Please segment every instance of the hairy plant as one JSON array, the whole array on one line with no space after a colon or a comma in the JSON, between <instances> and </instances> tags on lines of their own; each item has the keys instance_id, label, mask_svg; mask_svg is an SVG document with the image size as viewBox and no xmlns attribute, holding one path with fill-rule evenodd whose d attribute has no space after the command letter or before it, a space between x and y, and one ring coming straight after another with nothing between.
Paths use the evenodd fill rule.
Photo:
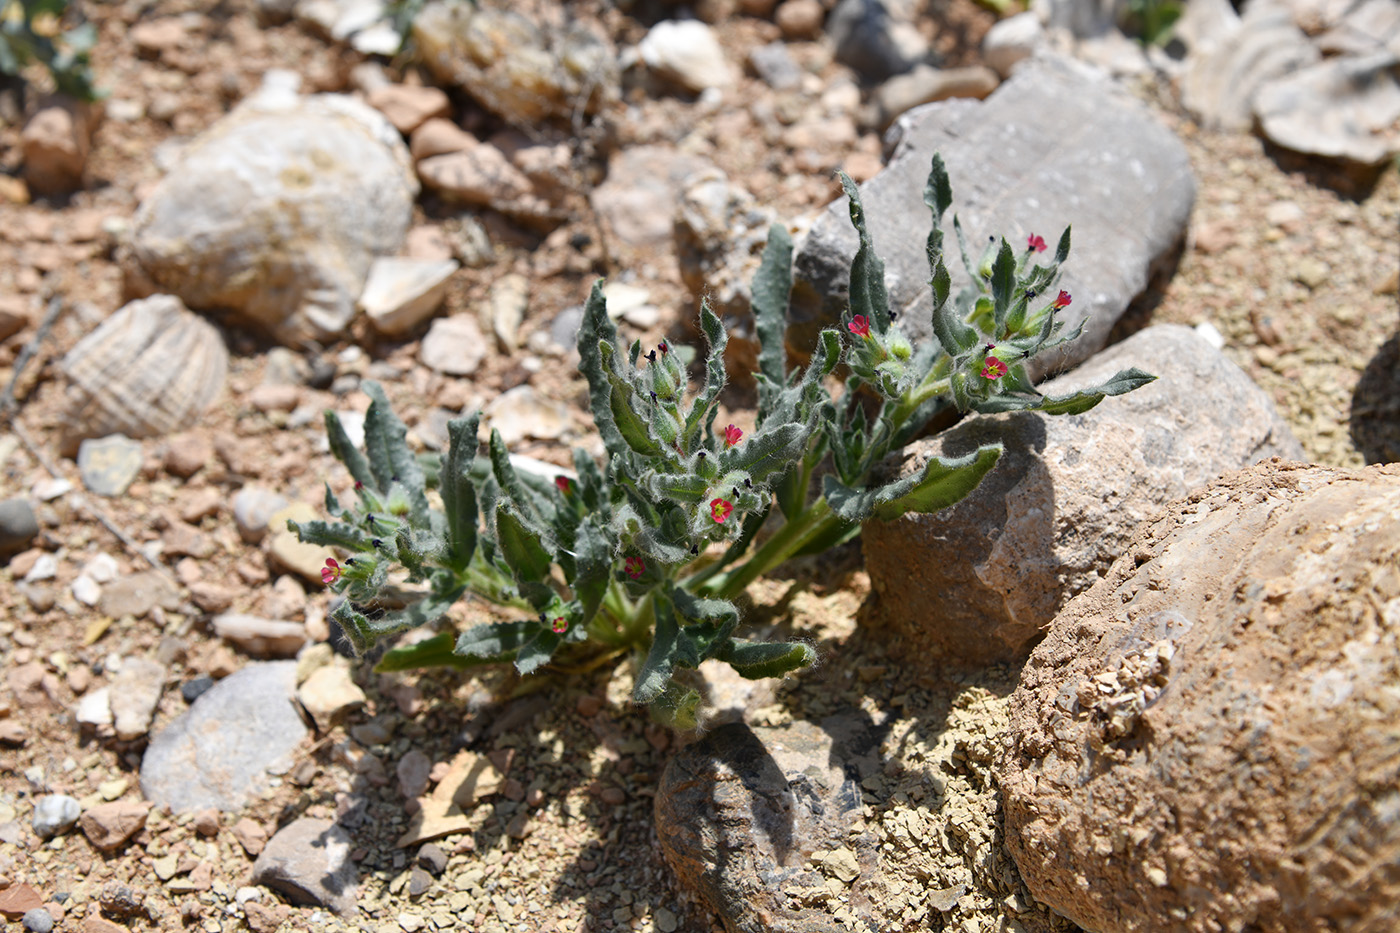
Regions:
<instances>
[{"instance_id":1,"label":"hairy plant","mask_svg":"<svg viewBox=\"0 0 1400 933\"><path fill-rule=\"evenodd\" d=\"M89 53L96 43L97 33L93 23L85 23L65 31L60 27L67 10L69 0L0 0L0 72L16 77L29 64L36 61L47 67L59 92L81 100L91 101L101 96L94 86L89 63Z\"/></svg>"},{"instance_id":2,"label":"hairy plant","mask_svg":"<svg viewBox=\"0 0 1400 933\"><path fill-rule=\"evenodd\" d=\"M519 619L445 633L386 653L379 669L512 663L522 675L538 671L557 658L601 650L638 652L634 699L677 728L693 727L700 696L672 676L715 657L749 678L777 677L814 661L814 649L803 643L761 643L738 638L739 612L732 600L752 581L792 557L820 552L854 538L864 521L940 510L964 498L999 460L1001 444L988 445L959 458L931 458L920 472L888 483L871 483L877 465L915 438L939 411L1079 413L1155 378L1130 368L1100 386L1054 398L1035 391L1025 362L1078 336L1057 315L1072 297L1053 288L1071 245L1067 227L1049 263L1036 263L1047 244L1033 235L1022 251L995 239L974 267L957 218L953 223L972 282L953 299L940 226L952 196L944 163L935 155L923 197L933 216L926 245L933 299L933 341L915 347L895 322L856 186L842 174L860 244L850 271L850 318L820 334L808 367L789 372L783 335L791 278L792 241L784 227L774 225L752 290L759 351L757 426L747 436L734 425L715 429L716 403L725 382L726 333L718 317L702 304L701 327L707 341L703 383L693 388L673 347L621 346L598 283L586 305L578 346L593 416L608 456L601 465L576 447L573 476L541 477L515 468L498 431L479 450L479 413L450 422L448 452L427 470L407 447L404 426L392 413L380 386L369 382L364 453L353 447L335 414L325 415L332 450L354 477L357 503L343 506L327 487L326 507L333 520L290 524L302 540L336 546L353 556L328 562L322 579L345 597L332 614L359 653L389 635L434 621L468 593L520 612ZM404 609L373 610L391 581L419 587ZM841 362L850 373L838 398L827 379ZM814 484L813 473L829 457L834 470ZM428 497L435 481L440 508Z\"/></svg>"}]
</instances>

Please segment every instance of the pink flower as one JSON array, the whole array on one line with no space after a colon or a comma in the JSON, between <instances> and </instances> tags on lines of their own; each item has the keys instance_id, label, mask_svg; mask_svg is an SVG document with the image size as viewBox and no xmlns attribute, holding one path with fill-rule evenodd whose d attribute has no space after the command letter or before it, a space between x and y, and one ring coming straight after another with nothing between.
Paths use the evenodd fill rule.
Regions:
<instances>
[{"instance_id":1,"label":"pink flower","mask_svg":"<svg viewBox=\"0 0 1400 933\"><path fill-rule=\"evenodd\" d=\"M1027 249L1037 253L1045 251L1047 247L1045 240L1039 234L1031 234L1027 240Z\"/></svg>"},{"instance_id":2,"label":"pink flower","mask_svg":"<svg viewBox=\"0 0 1400 933\"><path fill-rule=\"evenodd\" d=\"M851 322L847 325L850 332L865 339L870 339L869 320L863 315L856 315Z\"/></svg>"},{"instance_id":3,"label":"pink flower","mask_svg":"<svg viewBox=\"0 0 1400 933\"><path fill-rule=\"evenodd\" d=\"M1060 290L1059 293L1052 306L1056 309L1061 309L1071 304L1072 300L1071 294L1064 290Z\"/></svg>"},{"instance_id":4,"label":"pink flower","mask_svg":"<svg viewBox=\"0 0 1400 933\"><path fill-rule=\"evenodd\" d=\"M568 477L561 475L555 478L554 482L556 486L563 494L568 495L571 491L571 482Z\"/></svg>"},{"instance_id":5,"label":"pink flower","mask_svg":"<svg viewBox=\"0 0 1400 933\"><path fill-rule=\"evenodd\" d=\"M720 498L714 498L710 504L712 517L716 523L723 524L728 516L733 512L733 504L727 500Z\"/></svg>"},{"instance_id":6,"label":"pink flower","mask_svg":"<svg viewBox=\"0 0 1400 933\"><path fill-rule=\"evenodd\" d=\"M325 565L321 570L321 578L324 585L330 585L339 580L342 576L344 571L334 558L328 558Z\"/></svg>"},{"instance_id":7,"label":"pink flower","mask_svg":"<svg viewBox=\"0 0 1400 933\"><path fill-rule=\"evenodd\" d=\"M563 617L556 617L553 621L551 628L554 633L561 634L568 630L568 621Z\"/></svg>"},{"instance_id":8,"label":"pink flower","mask_svg":"<svg viewBox=\"0 0 1400 933\"><path fill-rule=\"evenodd\" d=\"M726 448L732 447L737 444L743 435L743 431L731 423L725 428L724 435L724 439Z\"/></svg>"},{"instance_id":9,"label":"pink flower","mask_svg":"<svg viewBox=\"0 0 1400 933\"><path fill-rule=\"evenodd\" d=\"M644 561L638 557L629 557L625 559L624 569L627 575L634 580L640 578L646 569Z\"/></svg>"},{"instance_id":10,"label":"pink flower","mask_svg":"<svg viewBox=\"0 0 1400 933\"><path fill-rule=\"evenodd\" d=\"M984 361L984 366L980 374L985 378L991 380L996 380L1007 374L1008 368L1006 364L1001 360L993 356L987 356Z\"/></svg>"}]
</instances>

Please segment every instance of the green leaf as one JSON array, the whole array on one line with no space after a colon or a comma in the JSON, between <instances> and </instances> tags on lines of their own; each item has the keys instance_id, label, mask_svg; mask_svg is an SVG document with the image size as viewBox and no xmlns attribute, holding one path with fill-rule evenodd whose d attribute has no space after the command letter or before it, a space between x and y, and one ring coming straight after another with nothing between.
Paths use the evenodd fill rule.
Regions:
<instances>
[{"instance_id":1,"label":"green leaf","mask_svg":"<svg viewBox=\"0 0 1400 933\"><path fill-rule=\"evenodd\" d=\"M343 601L332 613L332 617L339 623L357 656L361 656L381 638L432 622L444 615L465 591L465 587L455 587L445 592L430 594L400 610L385 613L372 619L359 612L348 600Z\"/></svg>"},{"instance_id":2,"label":"green leaf","mask_svg":"<svg viewBox=\"0 0 1400 933\"><path fill-rule=\"evenodd\" d=\"M701 698L695 690L670 681L664 690L650 705L650 712L654 720L663 725L682 731L694 730L698 726L697 713Z\"/></svg>"},{"instance_id":3,"label":"green leaf","mask_svg":"<svg viewBox=\"0 0 1400 933\"><path fill-rule=\"evenodd\" d=\"M697 445L704 423L726 382L724 355L728 340L728 336L721 320L711 311L707 297L702 299L700 318L702 330L708 343L705 386L693 401L686 418L682 445L691 452Z\"/></svg>"},{"instance_id":4,"label":"green leaf","mask_svg":"<svg viewBox=\"0 0 1400 933\"><path fill-rule=\"evenodd\" d=\"M416 458L406 443L407 427L394 413L380 384L374 381L365 381L361 388L372 399L364 422L366 455L378 489L385 492L397 482L407 495L410 513L416 525L427 526L429 508L425 493L424 476Z\"/></svg>"},{"instance_id":5,"label":"green leaf","mask_svg":"<svg viewBox=\"0 0 1400 933\"><path fill-rule=\"evenodd\" d=\"M478 508L475 487L471 481L470 472L477 454L480 413L476 412L467 417L455 419L448 423L449 447L442 463L439 478L439 491L442 496L447 525L448 558L455 570L464 570L470 562L477 545Z\"/></svg>"},{"instance_id":6,"label":"green leaf","mask_svg":"<svg viewBox=\"0 0 1400 933\"><path fill-rule=\"evenodd\" d=\"M647 704L660 697L670 682L672 672L682 649L681 633L670 601L657 594L653 598L655 626L652 644L645 660L636 678L633 697L637 703ZM691 666L698 664L698 658Z\"/></svg>"},{"instance_id":7,"label":"green leaf","mask_svg":"<svg viewBox=\"0 0 1400 933\"><path fill-rule=\"evenodd\" d=\"M489 623L476 626L461 634L457 639L454 650L458 655L480 659L482 663L492 663L513 660L522 645L526 643L540 626L536 620L519 620L508 622Z\"/></svg>"},{"instance_id":8,"label":"green leaf","mask_svg":"<svg viewBox=\"0 0 1400 933\"><path fill-rule=\"evenodd\" d=\"M445 632L407 646L397 646L388 650L374 669L377 674L444 666L462 669L503 661L510 658L467 658L453 651L454 633Z\"/></svg>"},{"instance_id":9,"label":"green leaf","mask_svg":"<svg viewBox=\"0 0 1400 933\"><path fill-rule=\"evenodd\" d=\"M529 675L550 661L554 652L562 642L562 637L547 627L540 626L534 637L521 646L516 655L515 666L520 675Z\"/></svg>"},{"instance_id":10,"label":"green leaf","mask_svg":"<svg viewBox=\"0 0 1400 933\"><path fill-rule=\"evenodd\" d=\"M738 624L739 617L737 608L728 600L702 598L680 588L672 587L669 593L683 624L682 635L688 643L683 651L679 653L677 662L687 667L694 667L721 650Z\"/></svg>"},{"instance_id":11,"label":"green leaf","mask_svg":"<svg viewBox=\"0 0 1400 933\"><path fill-rule=\"evenodd\" d=\"M884 279L884 262L876 253L865 222L864 212L857 186L844 172L837 172L848 199L851 221L859 236L860 245L852 263L850 277L850 307L853 315L865 315L878 334L885 334L891 323L889 301Z\"/></svg>"},{"instance_id":12,"label":"green leaf","mask_svg":"<svg viewBox=\"0 0 1400 933\"><path fill-rule=\"evenodd\" d=\"M702 502L711 482L696 474L664 474L649 470L639 478L639 483L653 498L663 498L682 504L692 505Z\"/></svg>"},{"instance_id":13,"label":"green leaf","mask_svg":"<svg viewBox=\"0 0 1400 933\"><path fill-rule=\"evenodd\" d=\"M498 506L496 513L496 536L502 555L519 581L543 581L548 575L551 561L549 552L541 542L540 537L528 527L513 508L503 503Z\"/></svg>"},{"instance_id":14,"label":"green leaf","mask_svg":"<svg viewBox=\"0 0 1400 933\"><path fill-rule=\"evenodd\" d=\"M350 551L363 552L373 550L372 537L355 526L342 522L328 522L318 520L299 522L289 520L286 525L303 543L340 547Z\"/></svg>"},{"instance_id":15,"label":"green leaf","mask_svg":"<svg viewBox=\"0 0 1400 933\"><path fill-rule=\"evenodd\" d=\"M738 674L747 679L762 679L781 676L793 670L810 665L816 660L816 652L808 645L801 643L763 643L732 639L718 655L719 659L731 665Z\"/></svg>"},{"instance_id":16,"label":"green leaf","mask_svg":"<svg viewBox=\"0 0 1400 933\"><path fill-rule=\"evenodd\" d=\"M589 516L579 527L575 540L576 560L576 574L571 586L582 607L582 624L586 625L595 615L606 593L613 561L611 549L612 542L602 528L597 516Z\"/></svg>"},{"instance_id":17,"label":"green leaf","mask_svg":"<svg viewBox=\"0 0 1400 933\"><path fill-rule=\"evenodd\" d=\"M824 494L833 511L846 521L861 522L873 516L888 521L908 512L936 512L958 502L973 490L998 460L1003 450L1002 444L984 446L962 457L948 459L937 457L930 458L922 471L873 489L851 489L829 474L823 481Z\"/></svg>"},{"instance_id":18,"label":"green leaf","mask_svg":"<svg viewBox=\"0 0 1400 933\"><path fill-rule=\"evenodd\" d=\"M932 156L930 172L923 191L923 202L932 212L934 221L933 230L939 231L943 215L950 208L952 201L951 181L940 153L936 152ZM931 233L930 242L934 241Z\"/></svg>"},{"instance_id":19,"label":"green leaf","mask_svg":"<svg viewBox=\"0 0 1400 933\"><path fill-rule=\"evenodd\" d=\"M770 229L760 266L751 285L751 304L754 314L756 335L759 342L759 371L769 382L760 382L758 425L762 423L771 406L772 396L785 384L787 363L785 339L787 309L792 282L791 270L793 247L792 239L786 228L780 224L773 224Z\"/></svg>"},{"instance_id":20,"label":"green leaf","mask_svg":"<svg viewBox=\"0 0 1400 933\"><path fill-rule=\"evenodd\" d=\"M1010 245L1003 237L992 268L991 287L993 300L994 318L996 326L995 335L1000 335L1016 293L1016 260Z\"/></svg>"},{"instance_id":21,"label":"green leaf","mask_svg":"<svg viewBox=\"0 0 1400 933\"><path fill-rule=\"evenodd\" d=\"M365 457L353 444L344 429L338 416L335 412L328 410L323 414L331 453L346 466L347 470L356 481L370 488L377 488L377 483L368 461Z\"/></svg>"},{"instance_id":22,"label":"green leaf","mask_svg":"<svg viewBox=\"0 0 1400 933\"><path fill-rule=\"evenodd\" d=\"M597 428L607 450L615 456L629 449L615 422L612 407L612 384L604 370L599 344L604 343L616 350L617 344L617 331L607 313L601 278L594 283L584 311L584 315L577 338L577 346L580 357L579 369L588 382L590 406Z\"/></svg>"},{"instance_id":23,"label":"green leaf","mask_svg":"<svg viewBox=\"0 0 1400 933\"><path fill-rule=\"evenodd\" d=\"M1071 246L1071 229L1068 225L1064 230L1058 242L1055 257L1055 265L1062 265L1068 257Z\"/></svg>"},{"instance_id":24,"label":"green leaf","mask_svg":"<svg viewBox=\"0 0 1400 933\"><path fill-rule=\"evenodd\" d=\"M1080 414L1093 408L1106 397L1121 395L1146 385L1158 378L1134 367L1119 372L1108 381L1096 387L1083 389L1061 396L1022 397L1005 395L993 397L973 407L980 412L989 413L1017 410L1039 411L1052 415Z\"/></svg>"},{"instance_id":25,"label":"green leaf","mask_svg":"<svg viewBox=\"0 0 1400 933\"><path fill-rule=\"evenodd\" d=\"M647 457L660 456L663 452L661 447L652 439L645 423L636 413L628 401L631 391L621 380L615 378L609 398L609 406L616 428L628 448Z\"/></svg>"},{"instance_id":26,"label":"green leaf","mask_svg":"<svg viewBox=\"0 0 1400 933\"><path fill-rule=\"evenodd\" d=\"M786 471L802 456L814 424L814 420L807 423L793 422L773 427L766 427L740 444L721 453L721 472L725 473L736 470L747 471L755 484L760 483L769 476Z\"/></svg>"}]
</instances>

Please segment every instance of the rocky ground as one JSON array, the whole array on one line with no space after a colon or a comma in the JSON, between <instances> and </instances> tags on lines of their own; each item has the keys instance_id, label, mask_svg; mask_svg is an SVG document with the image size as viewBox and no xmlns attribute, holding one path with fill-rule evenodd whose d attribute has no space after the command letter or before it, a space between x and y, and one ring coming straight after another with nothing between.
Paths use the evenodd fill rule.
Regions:
<instances>
[{"instance_id":1,"label":"rocky ground","mask_svg":"<svg viewBox=\"0 0 1400 933\"><path fill-rule=\"evenodd\" d=\"M271 784L237 811L174 815L142 807L137 775L149 740L189 707L201 678L217 679L286 648L218 638L210 618L229 611L300 623L313 643L326 640L326 595L312 575L290 573L232 513L237 492L261 486L292 502L318 503L323 482L343 490L349 480L316 439L318 411L364 409L358 378L379 378L421 443L442 433L437 413L483 406L506 390L528 385L534 400L518 417L535 421L519 452L562 464L590 434L579 380L550 328L601 273L640 286L657 313L628 317L629 333L650 340L682 336L695 299L681 280L674 249L609 243L586 196L568 202L573 213L548 236L486 210L478 217L494 251L452 277L442 314L477 310L505 274L525 275L530 289L522 321L466 381L420 363L420 332L387 340L360 326L342 342L294 356L237 326L225 330L231 351L228 390L191 431L141 442L139 478L118 498L92 494L61 444L66 384L56 363L83 335L123 303L122 234L179 143L209 126L274 67L297 71L307 89L345 91L364 56L298 22L263 22L251 0L221 4L161 0L87 6L100 31L93 69L111 94L79 190L67 197L31 197L20 178L19 114L0 114L1 299L31 322L0 346L0 380L17 403L11 430L0 436L0 497L35 497L40 534L0 575L0 654L7 677L0 701L0 910L10 920L41 904L63 929L240 929L709 930L720 922L679 885L660 856L652 807L661 772L680 741L630 706L630 663L521 683L505 674L382 676L356 669L364 699L319 722ZM1212 326L1234 361L1271 394L1312 461L1339 467L1400 459L1397 292L1400 179L1392 168L1358 185L1243 134L1202 129L1181 111L1169 86L1144 76L1128 83L1188 145L1199 189L1189 235L1178 265L1123 321L1122 333L1153 321ZM874 898L885 929L1040 930L1068 928L1026 893L1006 850L991 766L1017 672L1001 668L920 682L855 625L870 583L850 549L754 585L752 620L813 639L823 658L817 669L783 683L750 719L773 727L855 710L880 725L882 775L863 784L863 826L879 838L883 864ZM779 216L801 220L834 198L837 166L862 179L879 170L879 133L860 119L860 79L819 41L791 38L788 48L808 74L799 90L780 94L750 75L718 104L628 77L601 147L657 146L709 159ZM250 885L252 866L268 837L300 817L342 820L359 874L358 914L348 920L320 907L289 907L267 887ZM481 792L450 832L430 841L414 819L427 785L444 780L461 749L489 758L501 779L495 793ZM106 686L139 683L140 659L159 661L153 719L120 736L120 724L79 724L81 701ZM946 66L972 64L994 13L960 0L919 21ZM715 28L731 60L783 34L774 22L716 5ZM41 840L31 821L37 798L69 794L90 814L77 830ZM621 47L637 43L656 11L574 3ZM812 854L828 885L811 903L845 921L852 876L840 850ZM414 225L452 228L462 210L428 193L415 204ZM63 310L31 359L23 356L50 295ZM457 96L453 112L483 137L496 120ZM595 153L574 178L584 194L605 165ZM414 84L424 78L409 61L389 62L387 76ZM144 36L134 27L173 16L174 37ZM479 610L461 606L452 621L467 623ZM310 363L313 378L285 378ZM728 400L743 424L743 398ZM144 572L148 587L122 585Z\"/></svg>"}]
</instances>

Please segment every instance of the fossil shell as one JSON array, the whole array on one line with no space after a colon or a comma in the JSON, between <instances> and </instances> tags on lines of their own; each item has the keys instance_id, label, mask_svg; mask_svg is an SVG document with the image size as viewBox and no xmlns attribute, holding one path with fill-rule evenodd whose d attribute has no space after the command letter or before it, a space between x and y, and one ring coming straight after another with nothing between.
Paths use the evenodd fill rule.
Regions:
<instances>
[{"instance_id":1,"label":"fossil shell","mask_svg":"<svg viewBox=\"0 0 1400 933\"><path fill-rule=\"evenodd\" d=\"M64 447L73 446L82 438L121 433L133 438L157 436L190 427L222 391L228 370L228 352L220 332L206 320L187 310L177 297L158 295L126 304L87 335L63 358L60 367L72 382Z\"/></svg>"}]
</instances>

